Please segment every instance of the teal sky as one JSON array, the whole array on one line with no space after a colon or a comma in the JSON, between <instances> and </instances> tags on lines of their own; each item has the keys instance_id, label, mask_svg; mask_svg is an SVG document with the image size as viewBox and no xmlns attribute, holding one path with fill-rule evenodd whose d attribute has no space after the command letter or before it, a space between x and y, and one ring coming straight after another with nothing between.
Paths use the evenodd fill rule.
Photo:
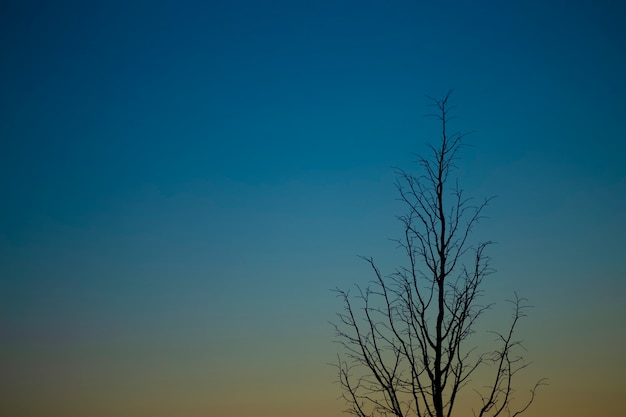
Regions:
<instances>
[{"instance_id":1,"label":"teal sky","mask_svg":"<svg viewBox=\"0 0 626 417\"><path fill-rule=\"evenodd\" d=\"M358 255L372 255L387 272L402 260L389 240L402 231L394 216L403 213L394 193L392 166L411 168L415 156L438 138L438 125L427 114L428 96L440 97L453 87L454 130L472 131L460 163L460 182L474 197L497 195L475 237L497 241L491 252L496 273L487 284L489 298L501 302L516 290L535 306L522 331L534 365L528 378L547 376L551 383L528 416L618 416L622 411L625 331L626 251L626 7L620 1L445 1L238 1L2 2L0 10L0 415L37 416L339 416L343 408L331 366L338 348L328 322L342 306L329 290L372 279ZM499 324L496 311L488 323Z\"/></svg>"}]
</instances>

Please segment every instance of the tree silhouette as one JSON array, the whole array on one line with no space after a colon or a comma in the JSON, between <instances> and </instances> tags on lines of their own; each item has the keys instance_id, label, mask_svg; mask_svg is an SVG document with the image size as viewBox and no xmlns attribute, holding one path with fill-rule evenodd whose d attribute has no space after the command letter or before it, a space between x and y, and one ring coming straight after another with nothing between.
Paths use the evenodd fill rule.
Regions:
<instances>
[{"instance_id":1,"label":"tree silhouette","mask_svg":"<svg viewBox=\"0 0 626 417\"><path fill-rule=\"evenodd\" d=\"M358 287L356 297L341 289L336 290L345 307L334 325L338 341L344 347L337 364L340 385L350 413L360 417L386 416L453 417L460 392L479 369L491 372L488 386L474 389L478 403L472 414L479 417L516 416L526 411L533 402L538 387L544 384L543 378L533 385L523 402L514 404L514 378L529 365L523 358L523 345L514 336L519 320L524 317L528 306L525 299L515 295L512 301L512 322L505 333L494 332L498 347L481 351L474 345L471 337L480 318L491 306L479 303L484 278L492 272L486 250L492 242L470 243L471 232L491 198L478 203L466 196L453 176L459 151L463 144L464 133L448 133L450 91L442 100L432 99L436 117L441 124L441 138L437 146L429 144L430 156L417 158L423 174L416 176L398 168L396 185L400 198L406 207L406 214L398 217L404 229L402 237L396 241L406 256L407 263L388 275L383 275L372 258L364 258L372 268L375 278L366 289Z\"/></svg>"}]
</instances>

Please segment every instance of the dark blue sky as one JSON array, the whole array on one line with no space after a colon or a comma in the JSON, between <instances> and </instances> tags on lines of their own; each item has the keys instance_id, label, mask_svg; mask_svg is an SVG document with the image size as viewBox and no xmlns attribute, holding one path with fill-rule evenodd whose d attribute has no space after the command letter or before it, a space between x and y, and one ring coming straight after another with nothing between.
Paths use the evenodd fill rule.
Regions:
<instances>
[{"instance_id":1,"label":"dark blue sky","mask_svg":"<svg viewBox=\"0 0 626 417\"><path fill-rule=\"evenodd\" d=\"M453 87L454 130L472 131L460 168L461 181L473 196L498 195L478 236L499 241L492 254L499 273L491 284L496 299L506 298L515 289L532 300L537 312L527 328L541 368L556 382L536 415L555 414L562 399L588 387L577 385L567 372L571 363L582 363L590 350L609 358L625 337L615 330L626 314L619 296L625 290L626 158L626 8L619 1L483 1L479 2L365 1L55 2L10 1L0 8L0 347L11 382L2 381L2 402L16 415L156 415L142 400L161 392L171 393L159 407L167 415L224 415L236 397L245 417L253 408L269 415L305 415L303 410L337 416L341 408L331 369L323 369L335 356L328 321L339 307L328 289L370 279L355 254L374 255L390 271L398 257L387 240L400 230L393 217L400 213L393 190L393 166L409 167L426 142L438 140L438 125L428 114L428 95L440 97ZM626 363L605 361L579 372L606 383L562 415L586 415L625 370ZM252 388L270 373L260 389L240 394L242 374ZM75 408L62 401L78 390L84 400ZM567 359L553 357L554 346L571 346ZM43 408L25 411L22 399L36 398ZM294 403L284 404L273 393L288 390ZM595 328L584 341L577 335L581 326ZM144 387L128 398L123 392L135 385ZM73 375L61 383L59 372Z\"/></svg>"}]
</instances>

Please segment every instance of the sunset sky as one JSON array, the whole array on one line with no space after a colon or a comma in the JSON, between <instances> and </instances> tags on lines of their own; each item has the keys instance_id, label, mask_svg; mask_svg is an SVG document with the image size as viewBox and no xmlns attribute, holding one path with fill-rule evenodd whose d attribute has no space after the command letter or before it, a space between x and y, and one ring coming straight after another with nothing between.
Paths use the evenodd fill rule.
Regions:
<instances>
[{"instance_id":1,"label":"sunset sky","mask_svg":"<svg viewBox=\"0 0 626 417\"><path fill-rule=\"evenodd\" d=\"M332 363L339 349L329 323L342 306L330 289L366 285L373 275L358 255L374 256L383 272L391 272L401 258L392 241L402 230L395 216L403 213L394 190L393 166L417 170L414 160L439 133L426 96L441 97L454 88L452 130L471 132L458 164L460 181L468 193L479 198L497 195L476 231L476 238L496 241L490 252L497 272L486 281L485 298L498 303L484 323L496 326L509 314L505 300L516 291L535 306L519 329L533 364L519 384L520 396L534 379L550 378L527 417L623 417L626 367L626 105L626 4L622 1L372 1L27 1L9 0L0 4L0 415L20 417L188 417L215 416L268 417L340 417L344 408Z\"/></svg>"}]
</instances>

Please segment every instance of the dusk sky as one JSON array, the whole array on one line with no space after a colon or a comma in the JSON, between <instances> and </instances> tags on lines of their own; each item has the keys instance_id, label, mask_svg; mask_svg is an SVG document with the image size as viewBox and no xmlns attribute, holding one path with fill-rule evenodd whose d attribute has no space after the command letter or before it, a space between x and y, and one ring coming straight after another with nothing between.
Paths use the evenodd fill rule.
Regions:
<instances>
[{"instance_id":1,"label":"dusk sky","mask_svg":"<svg viewBox=\"0 0 626 417\"><path fill-rule=\"evenodd\" d=\"M441 97L454 88L452 131L471 131L459 162L459 181L469 194L480 198L497 194L476 231L476 239L497 241L490 251L496 273L486 280L484 299L498 303L484 322L497 328L509 313L505 301L516 291L534 306L519 329L533 364L518 384L520 398L537 378L550 378L527 417L623 417L626 367L626 75L626 4L622 1L342 1L9 1L0 4L0 415L18 417L192 417L211 416L274 417L340 417L344 408L332 363L339 349L329 322L343 306L330 289L366 283L374 277L358 255L374 256L383 272L390 272L403 260L390 240L403 231L395 216L404 213L395 193L393 168L418 169L413 160L439 138L427 96Z\"/></svg>"}]
</instances>

